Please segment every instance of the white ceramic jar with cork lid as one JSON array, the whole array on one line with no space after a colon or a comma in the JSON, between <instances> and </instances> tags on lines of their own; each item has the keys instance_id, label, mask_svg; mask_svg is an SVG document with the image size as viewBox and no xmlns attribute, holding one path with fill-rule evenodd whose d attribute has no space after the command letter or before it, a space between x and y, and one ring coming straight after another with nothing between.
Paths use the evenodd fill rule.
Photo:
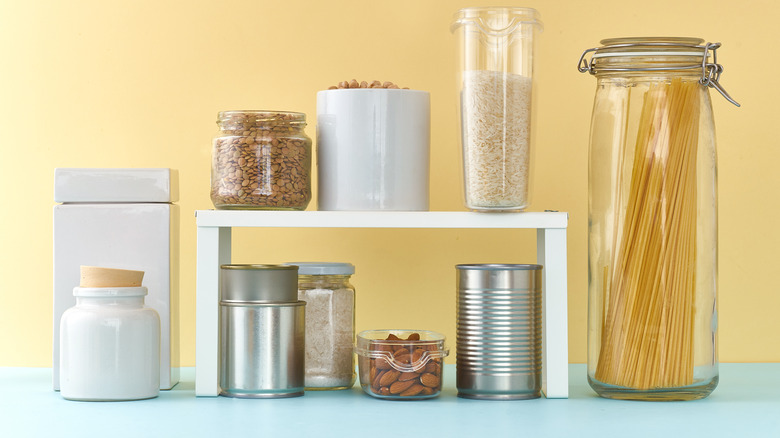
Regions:
<instances>
[{"instance_id":1,"label":"white ceramic jar with cork lid","mask_svg":"<svg viewBox=\"0 0 780 438\"><path fill-rule=\"evenodd\" d=\"M148 289L140 285L140 278L135 286L74 287L76 305L64 312L60 325L60 392L63 397L70 400L91 401L136 400L156 397L159 393L160 373L160 318L156 311L143 303ZM130 283L114 282L113 284L136 284ZM94 282L85 283L94 286Z\"/></svg>"}]
</instances>

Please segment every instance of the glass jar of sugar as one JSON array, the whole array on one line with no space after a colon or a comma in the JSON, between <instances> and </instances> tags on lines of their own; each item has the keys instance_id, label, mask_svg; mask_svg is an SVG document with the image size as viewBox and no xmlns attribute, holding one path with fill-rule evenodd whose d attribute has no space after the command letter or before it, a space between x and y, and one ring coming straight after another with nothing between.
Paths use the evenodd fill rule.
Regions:
<instances>
[{"instance_id":1,"label":"glass jar of sugar","mask_svg":"<svg viewBox=\"0 0 780 438\"><path fill-rule=\"evenodd\" d=\"M356 378L353 348L354 339L355 289L348 281L355 271L354 265L347 263L289 263L299 266L298 289L298 299L306 302L305 355L305 390L331 390L352 388Z\"/></svg>"}]
</instances>

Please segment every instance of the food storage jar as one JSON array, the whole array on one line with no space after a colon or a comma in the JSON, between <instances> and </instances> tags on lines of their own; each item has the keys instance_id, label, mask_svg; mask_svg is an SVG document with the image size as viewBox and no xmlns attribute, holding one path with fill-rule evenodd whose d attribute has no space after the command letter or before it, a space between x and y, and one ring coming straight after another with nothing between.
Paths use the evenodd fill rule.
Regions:
<instances>
[{"instance_id":1,"label":"food storage jar","mask_svg":"<svg viewBox=\"0 0 780 438\"><path fill-rule=\"evenodd\" d=\"M445 345L445 336L436 332L421 330L369 330L361 332L357 335L355 350L358 356L358 367L361 386L366 393L374 397L390 400L412 400L433 398L441 393L443 374L443 359L450 352Z\"/></svg>"},{"instance_id":2,"label":"food storage jar","mask_svg":"<svg viewBox=\"0 0 780 438\"><path fill-rule=\"evenodd\" d=\"M467 208L480 211L520 211L529 206L533 144L533 97L536 35L543 29L538 12L530 8L502 7L475 7L462 9L455 14L451 29L458 39L460 62L458 83L465 204Z\"/></svg>"},{"instance_id":3,"label":"food storage jar","mask_svg":"<svg viewBox=\"0 0 780 438\"><path fill-rule=\"evenodd\" d=\"M60 323L60 392L63 397L70 400L91 401L111 401L144 399L156 397L159 393L160 375L160 318L155 310L144 305L144 297L147 293L147 287L77 287L72 290L77 304L63 313Z\"/></svg>"},{"instance_id":4,"label":"food storage jar","mask_svg":"<svg viewBox=\"0 0 780 438\"><path fill-rule=\"evenodd\" d=\"M217 209L226 209L305 210L311 198L312 141L305 133L306 117L304 113L273 111L226 111L218 113L219 132L213 141L211 181L211 199Z\"/></svg>"},{"instance_id":5,"label":"food storage jar","mask_svg":"<svg viewBox=\"0 0 780 438\"><path fill-rule=\"evenodd\" d=\"M219 379L220 395L243 398L284 398L304 395L305 302L297 300L297 266L287 265L249 265L234 264L221 266L219 314Z\"/></svg>"},{"instance_id":6,"label":"food storage jar","mask_svg":"<svg viewBox=\"0 0 780 438\"><path fill-rule=\"evenodd\" d=\"M356 378L353 348L355 333L355 288L349 282L351 276L355 271L354 265L347 263L304 263L296 262L290 264L298 266L298 299L306 302L305 369L305 386L307 390L346 389L352 387Z\"/></svg>"},{"instance_id":7,"label":"food storage jar","mask_svg":"<svg viewBox=\"0 0 780 438\"><path fill-rule=\"evenodd\" d=\"M696 38L621 38L604 40L601 47L584 51L578 69L595 75L597 83L590 135L589 200L589 270L588 379L592 388L602 397L647 400L687 400L707 397L718 384L717 323L717 172L714 124L708 85L730 99L718 82L722 70L715 53L720 44L710 44Z\"/></svg>"}]
</instances>

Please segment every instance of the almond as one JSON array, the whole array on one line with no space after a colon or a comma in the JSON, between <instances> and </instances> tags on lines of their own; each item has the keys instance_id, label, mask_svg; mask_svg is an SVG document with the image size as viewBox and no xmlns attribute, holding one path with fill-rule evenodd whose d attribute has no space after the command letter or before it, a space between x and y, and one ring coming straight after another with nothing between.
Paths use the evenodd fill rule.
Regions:
<instances>
[{"instance_id":1,"label":"almond","mask_svg":"<svg viewBox=\"0 0 780 438\"><path fill-rule=\"evenodd\" d=\"M437 367L436 363L431 361L426 364L424 371L427 373L436 373L437 371Z\"/></svg>"},{"instance_id":2,"label":"almond","mask_svg":"<svg viewBox=\"0 0 780 438\"><path fill-rule=\"evenodd\" d=\"M412 341L416 341L420 340L420 336L419 333L411 333L407 338L407 340Z\"/></svg>"},{"instance_id":3,"label":"almond","mask_svg":"<svg viewBox=\"0 0 780 438\"><path fill-rule=\"evenodd\" d=\"M399 355L409 354L409 350L406 348L402 347L394 351L393 355L396 357L401 356Z\"/></svg>"},{"instance_id":4,"label":"almond","mask_svg":"<svg viewBox=\"0 0 780 438\"><path fill-rule=\"evenodd\" d=\"M424 388L424 386L418 383L413 385L412 385L407 389L399 394L401 395L399 396L405 397L409 397L418 395Z\"/></svg>"},{"instance_id":5,"label":"almond","mask_svg":"<svg viewBox=\"0 0 780 438\"><path fill-rule=\"evenodd\" d=\"M390 394L399 394L405 391L414 385L420 385L414 380L402 381L404 382L398 381L394 382L390 387Z\"/></svg>"},{"instance_id":6,"label":"almond","mask_svg":"<svg viewBox=\"0 0 780 438\"><path fill-rule=\"evenodd\" d=\"M418 378L420 374L415 372L404 372L399 376L398 381L403 381L412 380Z\"/></svg>"},{"instance_id":7,"label":"almond","mask_svg":"<svg viewBox=\"0 0 780 438\"><path fill-rule=\"evenodd\" d=\"M434 394L434 389L429 387L422 387L424 388L420 391L420 395L430 395Z\"/></svg>"},{"instance_id":8,"label":"almond","mask_svg":"<svg viewBox=\"0 0 780 438\"><path fill-rule=\"evenodd\" d=\"M370 349L370 350L375 351L383 351L392 352L394 348L390 345L373 343L375 344L371 344Z\"/></svg>"},{"instance_id":9,"label":"almond","mask_svg":"<svg viewBox=\"0 0 780 438\"><path fill-rule=\"evenodd\" d=\"M379 372L371 383L372 388L377 389L381 386L380 383L381 378L388 372L386 371L383 371Z\"/></svg>"},{"instance_id":10,"label":"almond","mask_svg":"<svg viewBox=\"0 0 780 438\"><path fill-rule=\"evenodd\" d=\"M395 362L401 364L410 364L411 362L411 355L407 353L395 357Z\"/></svg>"},{"instance_id":11,"label":"almond","mask_svg":"<svg viewBox=\"0 0 780 438\"><path fill-rule=\"evenodd\" d=\"M433 388L434 387L438 387L440 382L440 378L432 373L425 373L420 376L420 381L424 386Z\"/></svg>"},{"instance_id":12,"label":"almond","mask_svg":"<svg viewBox=\"0 0 780 438\"><path fill-rule=\"evenodd\" d=\"M416 363L420 361L420 360L426 352L427 351L421 348L417 348L419 349L415 349L411 359L412 363Z\"/></svg>"},{"instance_id":13,"label":"almond","mask_svg":"<svg viewBox=\"0 0 780 438\"><path fill-rule=\"evenodd\" d=\"M380 386L389 386L397 380L401 373L396 370L387 370L381 377L379 381Z\"/></svg>"},{"instance_id":14,"label":"almond","mask_svg":"<svg viewBox=\"0 0 780 438\"><path fill-rule=\"evenodd\" d=\"M374 361L374 366L375 366L377 370L387 370L393 368L387 359L382 357L383 358L376 358Z\"/></svg>"},{"instance_id":15,"label":"almond","mask_svg":"<svg viewBox=\"0 0 780 438\"><path fill-rule=\"evenodd\" d=\"M386 339L389 340L401 340L400 338L395 335L391 333L390 333Z\"/></svg>"},{"instance_id":16,"label":"almond","mask_svg":"<svg viewBox=\"0 0 780 438\"><path fill-rule=\"evenodd\" d=\"M385 396L389 396L391 395L390 390L388 387L383 387L379 389L379 394Z\"/></svg>"}]
</instances>

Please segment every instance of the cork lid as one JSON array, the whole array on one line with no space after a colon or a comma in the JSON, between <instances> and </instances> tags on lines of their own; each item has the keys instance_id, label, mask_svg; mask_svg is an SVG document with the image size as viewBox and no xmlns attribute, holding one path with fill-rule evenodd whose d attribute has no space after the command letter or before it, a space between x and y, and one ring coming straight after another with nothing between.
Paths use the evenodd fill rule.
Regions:
<instances>
[{"instance_id":1,"label":"cork lid","mask_svg":"<svg viewBox=\"0 0 780 438\"><path fill-rule=\"evenodd\" d=\"M119 269L90 266L80 266L80 287L85 288L108 287L140 287L142 283L144 272L140 271Z\"/></svg>"}]
</instances>

